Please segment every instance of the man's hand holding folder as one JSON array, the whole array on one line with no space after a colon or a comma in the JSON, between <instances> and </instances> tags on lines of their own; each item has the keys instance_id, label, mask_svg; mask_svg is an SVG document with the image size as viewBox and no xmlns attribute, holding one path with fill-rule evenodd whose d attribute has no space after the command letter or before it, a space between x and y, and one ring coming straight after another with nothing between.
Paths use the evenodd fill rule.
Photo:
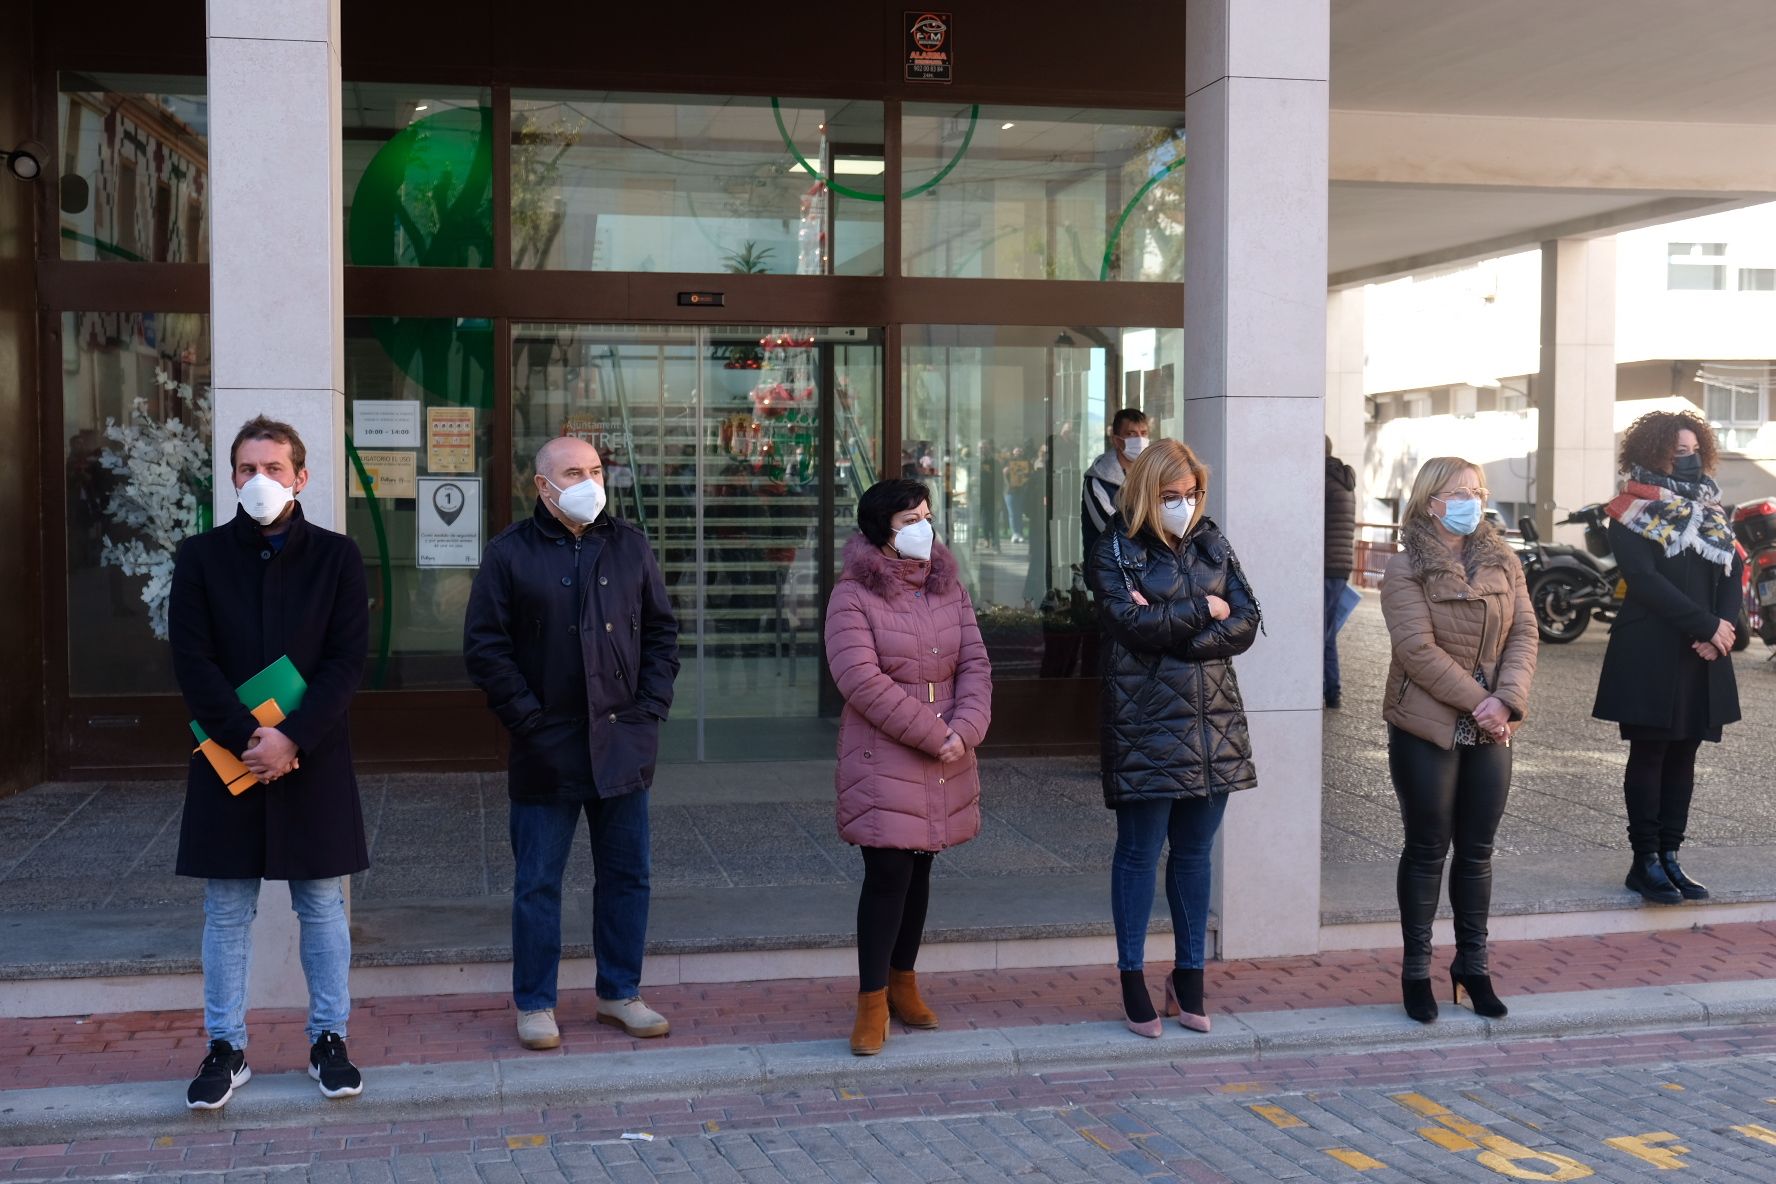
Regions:
<instances>
[{"instance_id":1,"label":"man's hand holding folder","mask_svg":"<svg viewBox=\"0 0 1776 1184\"><path fill-rule=\"evenodd\" d=\"M276 727L301 704L307 683L287 656L278 660L242 684L237 693L242 703L251 706L251 713L259 725L239 758L211 738L195 720L189 725L199 742L198 749L210 763L229 792L237 796L254 784L271 782L300 767L295 744Z\"/></svg>"}]
</instances>

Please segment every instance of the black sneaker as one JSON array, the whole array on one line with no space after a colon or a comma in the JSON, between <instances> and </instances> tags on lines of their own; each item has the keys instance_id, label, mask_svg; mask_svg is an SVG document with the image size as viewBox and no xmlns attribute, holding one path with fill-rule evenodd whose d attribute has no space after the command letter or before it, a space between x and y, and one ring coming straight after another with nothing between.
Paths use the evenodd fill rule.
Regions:
<instances>
[{"instance_id":1,"label":"black sneaker","mask_svg":"<svg viewBox=\"0 0 1776 1184\"><path fill-rule=\"evenodd\" d=\"M251 1071L246 1063L244 1050L236 1050L227 1040L211 1040L210 1051L187 1090L187 1106L195 1110L214 1110L222 1108L231 1098L235 1089L244 1084L251 1078Z\"/></svg>"},{"instance_id":2,"label":"black sneaker","mask_svg":"<svg viewBox=\"0 0 1776 1184\"><path fill-rule=\"evenodd\" d=\"M336 1033L324 1032L311 1046L309 1075L319 1083L320 1093L329 1098L354 1097L362 1093L363 1085L361 1072L349 1061L345 1042Z\"/></svg>"}]
</instances>

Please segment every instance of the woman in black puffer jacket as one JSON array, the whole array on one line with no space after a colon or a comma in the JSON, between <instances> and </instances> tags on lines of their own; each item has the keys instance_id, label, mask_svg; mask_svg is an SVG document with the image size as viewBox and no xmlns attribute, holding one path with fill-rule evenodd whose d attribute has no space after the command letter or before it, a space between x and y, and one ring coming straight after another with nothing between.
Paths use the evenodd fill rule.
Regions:
<instances>
[{"instance_id":1,"label":"woman in black puffer jacket","mask_svg":"<svg viewBox=\"0 0 1776 1184\"><path fill-rule=\"evenodd\" d=\"M1101 709L1102 774L1106 805L1117 812L1118 839L1112 865L1112 902L1126 1022L1135 1033L1156 1038L1162 1030L1143 977L1143 958L1159 851L1170 840L1166 887L1174 927L1175 966L1167 982L1167 1011L1175 1007L1185 1028L1209 1031L1202 988L1212 845L1230 792L1256 784L1246 718L1230 659L1250 648L1262 622L1258 605L1224 536L1203 511L1209 471L1185 444L1165 439L1148 447L1130 469L1118 499L1119 514L1092 549L1088 573L1105 633Z\"/></svg>"}]
</instances>

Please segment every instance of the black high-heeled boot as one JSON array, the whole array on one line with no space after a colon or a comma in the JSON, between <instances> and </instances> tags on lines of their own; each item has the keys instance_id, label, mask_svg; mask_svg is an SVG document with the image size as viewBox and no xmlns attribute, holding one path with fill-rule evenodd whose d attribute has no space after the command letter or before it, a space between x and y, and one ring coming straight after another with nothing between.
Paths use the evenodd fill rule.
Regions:
<instances>
[{"instance_id":1,"label":"black high-heeled boot","mask_svg":"<svg viewBox=\"0 0 1776 1184\"><path fill-rule=\"evenodd\" d=\"M1452 1001L1459 1005L1463 991L1467 993L1473 1011L1478 1015L1488 1018L1504 1018L1508 1013L1508 1009L1495 993L1488 975L1471 975L1462 973L1458 966L1451 965Z\"/></svg>"},{"instance_id":2,"label":"black high-heeled boot","mask_svg":"<svg viewBox=\"0 0 1776 1184\"><path fill-rule=\"evenodd\" d=\"M1408 1016L1422 1024L1430 1024L1438 1018L1439 1010L1432 989L1429 977L1414 979L1402 978L1403 1003Z\"/></svg>"},{"instance_id":3,"label":"black high-heeled boot","mask_svg":"<svg viewBox=\"0 0 1776 1184\"><path fill-rule=\"evenodd\" d=\"M1672 850L1660 853L1659 860L1670 881L1681 893L1685 899L1694 900L1708 899L1710 895L1709 890L1703 885L1687 876L1678 861L1678 851Z\"/></svg>"},{"instance_id":4,"label":"black high-heeled boot","mask_svg":"<svg viewBox=\"0 0 1776 1184\"><path fill-rule=\"evenodd\" d=\"M1131 1032L1149 1038L1157 1038L1162 1034L1163 1024L1154 1008L1146 983L1143 972L1139 970L1129 971L1119 971L1122 998L1125 1015L1125 1024Z\"/></svg>"},{"instance_id":5,"label":"black high-heeled boot","mask_svg":"<svg viewBox=\"0 0 1776 1184\"><path fill-rule=\"evenodd\" d=\"M1658 853L1636 853L1630 870L1625 879L1625 886L1637 892L1649 903L1672 904L1682 903L1684 893L1672 882Z\"/></svg>"}]
</instances>

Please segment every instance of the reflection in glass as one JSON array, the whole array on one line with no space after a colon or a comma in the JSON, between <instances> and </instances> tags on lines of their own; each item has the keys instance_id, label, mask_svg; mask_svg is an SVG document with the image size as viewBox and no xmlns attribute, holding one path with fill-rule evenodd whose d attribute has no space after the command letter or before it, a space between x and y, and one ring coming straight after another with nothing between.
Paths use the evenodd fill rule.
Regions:
<instances>
[{"instance_id":1,"label":"reflection in glass","mask_svg":"<svg viewBox=\"0 0 1776 1184\"><path fill-rule=\"evenodd\" d=\"M946 105L908 105L903 118L903 275L1011 279L1183 281L1184 141L1181 116L1153 113Z\"/></svg>"},{"instance_id":2,"label":"reflection in glass","mask_svg":"<svg viewBox=\"0 0 1776 1184\"><path fill-rule=\"evenodd\" d=\"M592 441L602 451L611 510L646 531L659 558L681 627L678 701L661 750L668 759L779 759L831 755L836 704L826 702L821 667L824 599L836 570L838 548L850 532L857 497L876 477L881 395L879 334L861 329L692 328L570 325L519 325L513 340L513 516L529 515L537 504L532 458L549 438L570 433ZM833 462L821 459L831 430Z\"/></svg>"},{"instance_id":3,"label":"reflection in glass","mask_svg":"<svg viewBox=\"0 0 1776 1184\"><path fill-rule=\"evenodd\" d=\"M140 262L204 262L207 258L207 102L204 78L72 73L63 71L58 80L60 163L57 193L62 259Z\"/></svg>"},{"instance_id":4,"label":"reflection in glass","mask_svg":"<svg viewBox=\"0 0 1776 1184\"><path fill-rule=\"evenodd\" d=\"M450 267L486 268L492 265L492 108L484 89L348 82L342 86L342 183L346 220L346 263L359 266Z\"/></svg>"},{"instance_id":5,"label":"reflection in glass","mask_svg":"<svg viewBox=\"0 0 1776 1184\"><path fill-rule=\"evenodd\" d=\"M348 464L347 531L363 553L371 599L371 652L364 679L369 690L466 686L461 656L463 617L476 568L421 544L419 494L431 488L424 479L442 476L480 498L480 549L491 536L490 487L493 419L492 321L472 318L355 318L345 321L345 381ZM401 435L407 426L417 426L416 435Z\"/></svg>"},{"instance_id":6,"label":"reflection in glass","mask_svg":"<svg viewBox=\"0 0 1776 1184\"><path fill-rule=\"evenodd\" d=\"M553 94L517 91L512 99L512 245L514 267L610 271L882 275L883 140L881 103L796 99L642 96L607 93Z\"/></svg>"},{"instance_id":7,"label":"reflection in glass","mask_svg":"<svg viewBox=\"0 0 1776 1184\"><path fill-rule=\"evenodd\" d=\"M1095 624L1083 580L1082 490L1085 472L1107 450L1111 421L1119 407L1139 407L1150 416L1152 436L1182 438L1182 330L1083 327L907 326L903 333L903 424L901 474L932 486L939 534L958 558L991 652L996 679L1095 675Z\"/></svg>"},{"instance_id":8,"label":"reflection in glass","mask_svg":"<svg viewBox=\"0 0 1776 1184\"><path fill-rule=\"evenodd\" d=\"M62 313L62 370L70 691L76 695L175 693L166 635L166 611L173 559L179 542L213 523L208 321L200 314L92 313Z\"/></svg>"}]
</instances>

